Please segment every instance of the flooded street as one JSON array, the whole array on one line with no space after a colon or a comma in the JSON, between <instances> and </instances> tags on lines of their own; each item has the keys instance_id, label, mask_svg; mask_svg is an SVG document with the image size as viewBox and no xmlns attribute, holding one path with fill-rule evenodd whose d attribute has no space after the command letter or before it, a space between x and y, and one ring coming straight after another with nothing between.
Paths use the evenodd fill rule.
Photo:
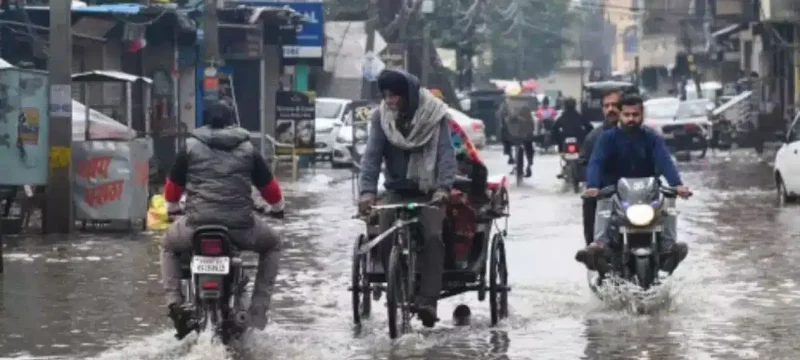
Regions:
<instances>
[{"instance_id":1,"label":"flooded street","mask_svg":"<svg viewBox=\"0 0 800 360\"><path fill-rule=\"evenodd\" d=\"M287 185L287 218L282 222L270 220L285 235L286 245L269 328L248 338L235 359L327 360L358 359L509 359L513 360L612 359L656 359L661 360L746 359L795 360L800 350L800 285L795 281L800 278L800 207L776 208L770 166L743 151L681 165L683 178L696 195L680 203L679 238L690 245L690 255L672 279L669 308L643 317L607 307L588 290L584 268L573 260L575 251L583 245L580 197L562 192L556 155L537 156L533 179L521 188L511 185L511 211L507 247L510 276L510 316L494 329L489 326L489 302L478 302L476 293L468 293L440 302L438 327L429 331L414 323L416 333L391 342L388 337L383 300L373 306L373 316L359 333L352 327L349 286L352 244L364 224L350 218L354 211L348 172L324 169L300 183ZM182 342L176 341L167 320L159 277L158 233L130 236L81 234L69 239L11 238L6 243L0 294L0 358L29 359L226 359L223 347L193 335ZM451 325L452 308L465 302L473 311L472 326L460 328ZM491 147L483 152L492 174L509 170L498 148Z\"/></svg>"}]
</instances>

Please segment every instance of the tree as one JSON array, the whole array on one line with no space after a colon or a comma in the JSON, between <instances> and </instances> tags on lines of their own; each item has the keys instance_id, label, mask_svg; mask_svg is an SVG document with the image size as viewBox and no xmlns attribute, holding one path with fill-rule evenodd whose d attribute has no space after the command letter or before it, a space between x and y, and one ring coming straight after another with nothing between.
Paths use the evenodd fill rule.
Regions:
<instances>
[{"instance_id":1,"label":"tree","mask_svg":"<svg viewBox=\"0 0 800 360\"><path fill-rule=\"evenodd\" d=\"M490 2L487 23L489 29L488 46L491 50L493 59L491 71L492 76L502 78L526 78L546 75L558 67L563 60L565 47L571 45L571 41L565 36L575 15L569 11L569 1L561 0L496 0Z\"/></svg>"}]
</instances>

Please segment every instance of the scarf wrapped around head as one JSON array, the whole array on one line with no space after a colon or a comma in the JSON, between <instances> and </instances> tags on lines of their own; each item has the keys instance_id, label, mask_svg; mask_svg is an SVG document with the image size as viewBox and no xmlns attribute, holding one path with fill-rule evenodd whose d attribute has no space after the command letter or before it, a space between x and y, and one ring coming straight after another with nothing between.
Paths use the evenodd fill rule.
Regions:
<instances>
[{"instance_id":1,"label":"scarf wrapped around head","mask_svg":"<svg viewBox=\"0 0 800 360\"><path fill-rule=\"evenodd\" d=\"M385 70L379 75L378 82L379 89L383 91L387 90L404 98L404 116L410 117L410 130L406 136L397 128L399 112L388 107L384 100L380 105L381 126L388 140L393 146L406 150L412 150L409 161L406 177L417 182L421 190L425 192L435 190L437 180L436 162L438 155L438 141L440 134L441 123L448 117L448 106L433 95L426 89L420 88L418 80L413 75L397 70Z\"/></svg>"}]
</instances>

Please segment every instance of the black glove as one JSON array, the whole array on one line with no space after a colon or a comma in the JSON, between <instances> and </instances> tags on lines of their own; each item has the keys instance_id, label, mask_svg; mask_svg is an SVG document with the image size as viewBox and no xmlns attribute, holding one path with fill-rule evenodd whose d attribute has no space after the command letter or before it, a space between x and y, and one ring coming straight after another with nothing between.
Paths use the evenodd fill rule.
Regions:
<instances>
[{"instance_id":1,"label":"black glove","mask_svg":"<svg viewBox=\"0 0 800 360\"><path fill-rule=\"evenodd\" d=\"M279 210L281 211L271 211L268 213L268 217L269 216L276 219L284 219L285 215L284 210Z\"/></svg>"}]
</instances>

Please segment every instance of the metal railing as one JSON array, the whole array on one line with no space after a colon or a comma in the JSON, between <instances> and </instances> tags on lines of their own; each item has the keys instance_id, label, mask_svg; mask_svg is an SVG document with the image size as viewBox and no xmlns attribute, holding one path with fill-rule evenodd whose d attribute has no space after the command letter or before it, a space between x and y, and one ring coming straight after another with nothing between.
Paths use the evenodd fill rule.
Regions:
<instances>
[{"instance_id":1,"label":"metal railing","mask_svg":"<svg viewBox=\"0 0 800 360\"><path fill-rule=\"evenodd\" d=\"M297 181L299 177L299 157L297 153L296 145L292 144L282 143L278 141L273 137L267 134L262 134L266 141L262 141L262 146L268 143L267 147L262 149L265 156L269 161L272 172L274 173L279 162L287 160L291 162L292 168L292 177L293 181ZM278 155L278 148L287 148L291 150L291 155ZM266 149L270 149L270 153L266 153Z\"/></svg>"}]
</instances>

